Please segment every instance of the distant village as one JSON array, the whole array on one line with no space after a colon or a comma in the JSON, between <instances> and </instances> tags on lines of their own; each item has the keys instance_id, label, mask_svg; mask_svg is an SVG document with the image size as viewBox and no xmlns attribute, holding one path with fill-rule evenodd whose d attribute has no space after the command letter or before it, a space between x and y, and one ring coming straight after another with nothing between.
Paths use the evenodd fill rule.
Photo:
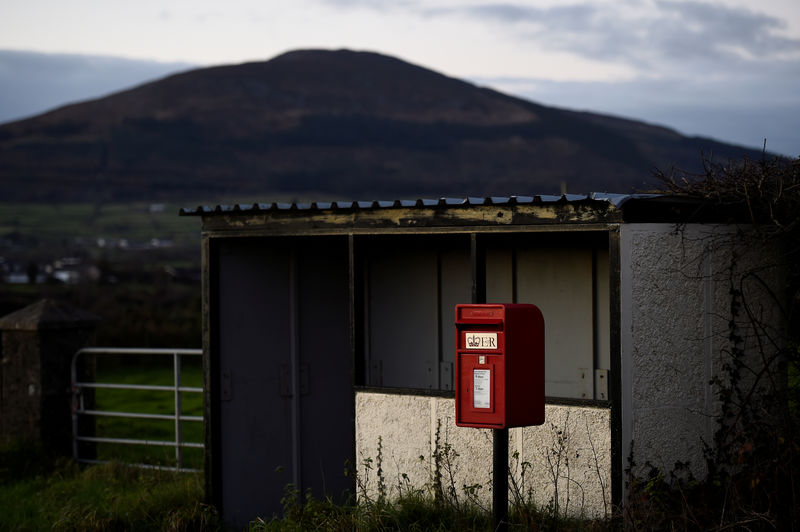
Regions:
<instances>
[{"instance_id":1,"label":"distant village","mask_svg":"<svg viewBox=\"0 0 800 532\"><path fill-rule=\"evenodd\" d=\"M42 244L37 239L19 231L13 231L0 236L0 284L62 284L73 285L81 283L96 283L113 284L126 281L118 273L103 265L104 260L98 260L98 255L119 254L140 260L136 255L139 252L177 249L173 238L161 237L154 237L144 240L108 236L76 237L70 240L70 245L63 248L71 251L53 251L54 257L42 258L46 253L31 253L30 250L41 249ZM184 268L165 265L157 272L174 281L189 283L200 282L200 268ZM164 213L165 207L163 203L150 204L147 210L152 214Z\"/></svg>"},{"instance_id":2,"label":"distant village","mask_svg":"<svg viewBox=\"0 0 800 532\"><path fill-rule=\"evenodd\" d=\"M7 256L0 255L0 282L7 284L77 284L82 282L97 283L101 282L114 284L120 280L115 275L102 271L95 261L82 253L71 256L60 257L47 261L18 260ZM126 252L166 249L171 249L175 245L171 239L154 238L144 242L137 242L124 239L97 237L88 247L105 250L118 250ZM179 282L198 282L200 278L199 268L182 268L170 266L163 266L163 273L172 280ZM6 239L0 237L0 249L9 249L13 247ZM85 241L81 247L87 248Z\"/></svg>"}]
</instances>

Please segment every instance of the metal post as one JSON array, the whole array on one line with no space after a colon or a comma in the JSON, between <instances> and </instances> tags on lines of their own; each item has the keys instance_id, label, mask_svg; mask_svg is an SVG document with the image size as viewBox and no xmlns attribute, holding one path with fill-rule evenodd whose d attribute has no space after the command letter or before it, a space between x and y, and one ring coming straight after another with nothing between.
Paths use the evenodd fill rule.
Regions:
<instances>
[{"instance_id":1,"label":"metal post","mask_svg":"<svg viewBox=\"0 0 800 532\"><path fill-rule=\"evenodd\" d=\"M471 233L471 238L470 242L471 250L472 286L471 303L480 304L486 303L486 252L476 233Z\"/></svg>"},{"instance_id":2,"label":"metal post","mask_svg":"<svg viewBox=\"0 0 800 532\"><path fill-rule=\"evenodd\" d=\"M292 403L292 417L291 421L292 441L292 474L293 486L299 493L303 493L302 479L301 400L299 329L299 277L297 251L292 248L289 258L289 319L290 351Z\"/></svg>"},{"instance_id":3,"label":"metal post","mask_svg":"<svg viewBox=\"0 0 800 532\"><path fill-rule=\"evenodd\" d=\"M181 369L180 356L177 352L173 354L174 384L175 424L175 451L177 466L178 470L183 467L182 458L182 445L181 410L182 408L180 386L181 386Z\"/></svg>"},{"instance_id":4,"label":"metal post","mask_svg":"<svg viewBox=\"0 0 800 532\"><path fill-rule=\"evenodd\" d=\"M508 428L501 429L493 429L493 512L493 516L494 526L492 530L506 532L508 525Z\"/></svg>"},{"instance_id":5,"label":"metal post","mask_svg":"<svg viewBox=\"0 0 800 532\"><path fill-rule=\"evenodd\" d=\"M508 429L493 429L493 482L492 480L494 531L507 531L508 497ZM470 233L470 248L472 272L472 303L479 304L486 303L486 249L479 240L477 233Z\"/></svg>"},{"instance_id":6,"label":"metal post","mask_svg":"<svg viewBox=\"0 0 800 532\"><path fill-rule=\"evenodd\" d=\"M73 436L72 443L73 457L77 462L79 459L79 449L78 444L79 430L78 411L80 407L78 401L82 399L80 388L74 383L78 383L77 374L77 360L80 350L73 355L71 361L70 372L71 396L71 413Z\"/></svg>"}]
</instances>

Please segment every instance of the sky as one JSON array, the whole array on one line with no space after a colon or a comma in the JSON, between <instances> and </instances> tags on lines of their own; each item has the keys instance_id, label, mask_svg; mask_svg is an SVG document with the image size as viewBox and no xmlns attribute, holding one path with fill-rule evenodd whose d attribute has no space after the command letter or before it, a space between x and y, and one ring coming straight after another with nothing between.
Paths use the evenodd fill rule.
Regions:
<instances>
[{"instance_id":1,"label":"sky","mask_svg":"<svg viewBox=\"0 0 800 532\"><path fill-rule=\"evenodd\" d=\"M472 0L222 0L72 0L10 0L0 3L0 93L6 109L0 109L0 122L15 119L67 102L91 98L187 68L265 60L292 49L311 48L370 50L391 55L446 74L547 105L612 114L669 126L685 134L706 136L751 147L759 147L792 156L800 156L800 0Z\"/></svg>"}]
</instances>

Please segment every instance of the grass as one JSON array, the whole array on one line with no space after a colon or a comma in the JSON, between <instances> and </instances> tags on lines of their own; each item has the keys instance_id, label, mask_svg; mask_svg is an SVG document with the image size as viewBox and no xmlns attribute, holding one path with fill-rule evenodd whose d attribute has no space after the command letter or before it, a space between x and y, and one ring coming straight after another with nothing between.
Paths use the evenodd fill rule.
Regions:
<instances>
[{"instance_id":1,"label":"grass","mask_svg":"<svg viewBox=\"0 0 800 532\"><path fill-rule=\"evenodd\" d=\"M305 497L289 487L283 500L285 514L283 518L270 521L259 519L252 522L249 528L250 532L265 532L317 530L342 530L376 531L393 530L424 531L491 531L492 515L475 507L457 509L418 492L407 493L397 500L364 501L360 504L336 504L330 500L315 499L309 495Z\"/></svg>"},{"instance_id":2,"label":"grass","mask_svg":"<svg viewBox=\"0 0 800 532\"><path fill-rule=\"evenodd\" d=\"M125 384L173 385L172 356L154 356L145 362L139 357L125 357L125 361L119 361L120 357L98 357L97 382ZM159 414L174 414L174 396L172 392L110 389L97 389L95 398L97 410ZM137 419L101 416L96 418L95 435L102 437L162 441L175 441L175 424L170 420ZM96 448L97 458L101 460L118 460L128 463L140 463L167 466L176 466L175 448L158 446L99 443ZM202 370L199 357L183 356L182 360L181 385L202 388ZM203 413L202 394L185 392L181 396L181 414L199 416ZM187 442L203 443L202 422L184 421L181 426L183 440ZM183 466L200 470L203 465L203 449L183 448Z\"/></svg>"},{"instance_id":3,"label":"grass","mask_svg":"<svg viewBox=\"0 0 800 532\"><path fill-rule=\"evenodd\" d=\"M203 475L138 469L125 466L117 462L82 469L69 459L48 457L36 446L20 446L8 446L0 451L0 531L57 530L71 531L142 530L220 530L219 521L213 508L203 505Z\"/></svg>"},{"instance_id":4,"label":"grass","mask_svg":"<svg viewBox=\"0 0 800 532\"><path fill-rule=\"evenodd\" d=\"M121 462L175 465L174 449L162 447L97 444L97 458L112 461L107 464L82 467L69 458L48 455L42 448L34 445L8 444L0 449L0 531L55 530L176 530L222 530L215 509L202 504L204 479L202 473L178 473L129 467ZM97 357L97 381L131 384L172 384L172 357L158 355L145 362L137 357ZM105 410L172 414L174 409L173 393L163 392L99 389L96 393L97 408ZM168 421L99 417L96 426L96 435L126 438L170 440L174 438L174 423ZM203 384L199 357L183 357L182 385L197 387ZM188 415L202 415L202 394L183 393L181 413ZM202 422L185 422L183 428L185 441L202 442ZM184 464L202 470L203 454L202 449L184 449Z\"/></svg>"},{"instance_id":5,"label":"grass","mask_svg":"<svg viewBox=\"0 0 800 532\"><path fill-rule=\"evenodd\" d=\"M286 494L282 501L284 506L284 517L271 520L257 519L250 523L248 531L255 532L305 531L314 530L337 531L434 531L438 532L461 531L487 532L493 530L493 517L491 512L473 504L456 504L449 498L437 498L421 490L409 490L394 500L382 499L362 499L357 505L352 501L345 504L338 504L328 499L317 499L308 495L304 496L287 486ZM513 505L509 513L508 530L548 531L586 531L601 532L621 529L621 520L612 518L589 520L556 515L551 505L541 509L529 502Z\"/></svg>"},{"instance_id":6,"label":"grass","mask_svg":"<svg viewBox=\"0 0 800 532\"><path fill-rule=\"evenodd\" d=\"M67 531L200 531L221 532L225 529L215 509L203 504L202 475L137 469L116 462L83 468L64 458L44 457L40 450L26 446L0 449L0 532L44 530ZM386 531L391 530L426 531L492 531L492 519L489 513L476 507L456 507L418 491L410 491L395 501L372 500L342 504L302 496L288 487L284 499L285 516L280 519L252 521L246 530L254 532L324 530ZM547 517L546 511L525 508L512 511L509 530L612 530L617 526L611 522Z\"/></svg>"}]
</instances>

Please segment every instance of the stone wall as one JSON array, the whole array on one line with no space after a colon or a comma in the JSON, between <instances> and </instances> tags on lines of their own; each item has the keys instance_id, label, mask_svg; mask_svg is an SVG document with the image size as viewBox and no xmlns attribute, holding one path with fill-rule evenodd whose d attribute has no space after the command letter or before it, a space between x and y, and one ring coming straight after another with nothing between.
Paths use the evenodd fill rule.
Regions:
<instances>
[{"instance_id":1,"label":"stone wall","mask_svg":"<svg viewBox=\"0 0 800 532\"><path fill-rule=\"evenodd\" d=\"M70 406L70 361L76 351L92 342L98 318L61 302L45 299L0 318L0 443L19 442L39 442L51 451L67 455L72 453L72 424ZM90 421L83 420L89 426Z\"/></svg>"}]
</instances>

